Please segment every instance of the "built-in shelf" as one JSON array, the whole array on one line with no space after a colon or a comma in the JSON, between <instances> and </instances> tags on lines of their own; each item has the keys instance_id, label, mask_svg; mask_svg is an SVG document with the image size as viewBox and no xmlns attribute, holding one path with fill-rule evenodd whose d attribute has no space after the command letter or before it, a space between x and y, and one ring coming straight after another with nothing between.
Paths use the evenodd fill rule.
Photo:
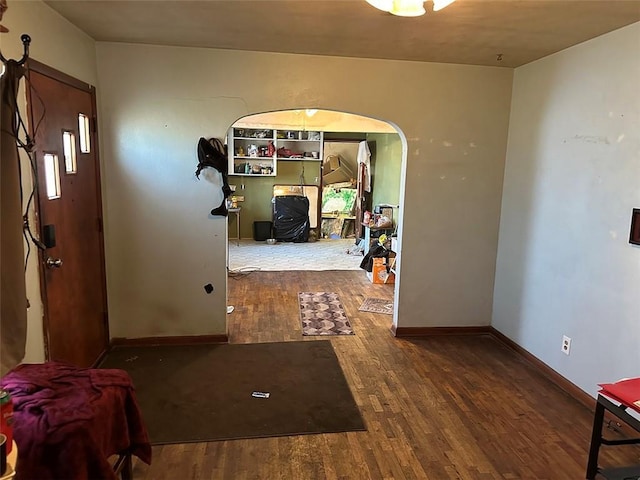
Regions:
<instances>
[{"instance_id":1,"label":"built-in shelf","mask_svg":"<svg viewBox=\"0 0 640 480\"><path fill-rule=\"evenodd\" d=\"M287 130L251 128L231 128L228 135L229 175L248 176L277 176L277 161L321 161L323 157L323 132L300 130ZM284 149L303 156L290 157L278 155L278 149ZM264 155L268 152L274 155Z\"/></svg>"}]
</instances>

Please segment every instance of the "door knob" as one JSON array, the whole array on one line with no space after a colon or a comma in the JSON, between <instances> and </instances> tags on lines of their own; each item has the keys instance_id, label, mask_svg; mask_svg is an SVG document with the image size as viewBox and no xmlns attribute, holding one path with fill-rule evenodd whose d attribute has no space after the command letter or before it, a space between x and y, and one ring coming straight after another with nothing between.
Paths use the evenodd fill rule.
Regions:
<instances>
[{"instance_id":1,"label":"door knob","mask_svg":"<svg viewBox=\"0 0 640 480\"><path fill-rule=\"evenodd\" d=\"M59 268L61 267L63 263L61 259L53 259L52 257L48 257L46 260L46 266L49 268Z\"/></svg>"}]
</instances>

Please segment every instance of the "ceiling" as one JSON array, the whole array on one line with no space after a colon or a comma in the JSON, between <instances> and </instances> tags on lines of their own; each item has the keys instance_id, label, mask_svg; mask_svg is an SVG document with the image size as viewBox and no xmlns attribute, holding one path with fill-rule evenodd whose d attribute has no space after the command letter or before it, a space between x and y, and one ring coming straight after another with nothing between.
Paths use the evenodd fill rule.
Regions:
<instances>
[{"instance_id":1,"label":"ceiling","mask_svg":"<svg viewBox=\"0 0 640 480\"><path fill-rule=\"evenodd\" d=\"M397 133L396 129L388 123L383 121L350 113L324 110L317 110L289 110L270 112L250 115L242 118L232 125L236 127L257 128L274 128L282 130L305 130L335 132Z\"/></svg>"},{"instance_id":2,"label":"ceiling","mask_svg":"<svg viewBox=\"0 0 640 480\"><path fill-rule=\"evenodd\" d=\"M439 12L433 12L431 1L426 1L427 15L414 18L397 17L375 9L363 0L211 0L200 1L179 0L44 0L54 9L97 41L137 43L355 57L516 67L640 20L640 0L459 0Z\"/></svg>"}]
</instances>

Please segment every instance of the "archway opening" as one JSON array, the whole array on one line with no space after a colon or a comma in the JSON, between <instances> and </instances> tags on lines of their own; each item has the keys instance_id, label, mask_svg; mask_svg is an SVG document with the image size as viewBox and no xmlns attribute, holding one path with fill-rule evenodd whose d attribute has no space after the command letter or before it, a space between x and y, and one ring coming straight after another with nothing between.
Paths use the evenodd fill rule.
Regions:
<instances>
[{"instance_id":1,"label":"archway opening","mask_svg":"<svg viewBox=\"0 0 640 480\"><path fill-rule=\"evenodd\" d=\"M373 285L387 284L387 298L396 299L395 285L399 272L398 254L401 232L405 140L401 131L388 122L346 112L318 109L301 108L297 109L252 114L239 119L229 127L227 139L229 158L229 183L234 191L229 199L231 210L228 233L228 264L230 276L241 276L258 271L355 271ZM297 199L288 197L306 197L308 208L298 220L289 217Z\"/></svg>"}]
</instances>

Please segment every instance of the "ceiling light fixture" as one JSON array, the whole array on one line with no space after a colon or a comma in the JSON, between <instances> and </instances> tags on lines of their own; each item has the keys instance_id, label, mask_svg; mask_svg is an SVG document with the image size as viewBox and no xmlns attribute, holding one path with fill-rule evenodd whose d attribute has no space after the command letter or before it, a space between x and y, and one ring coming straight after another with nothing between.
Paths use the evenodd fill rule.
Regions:
<instances>
[{"instance_id":1,"label":"ceiling light fixture","mask_svg":"<svg viewBox=\"0 0 640 480\"><path fill-rule=\"evenodd\" d=\"M424 7L425 0L365 0L371 5L376 8L390 13L397 16L411 17L415 17L423 15L427 12ZM437 11L442 9L454 2L456 0L433 0L433 10Z\"/></svg>"}]
</instances>

